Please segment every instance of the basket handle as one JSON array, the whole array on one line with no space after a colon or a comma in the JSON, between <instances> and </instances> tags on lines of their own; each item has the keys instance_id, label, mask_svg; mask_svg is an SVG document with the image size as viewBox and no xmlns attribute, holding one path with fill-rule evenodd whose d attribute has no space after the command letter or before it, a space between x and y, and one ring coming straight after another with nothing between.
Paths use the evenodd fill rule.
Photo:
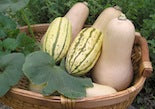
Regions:
<instances>
[{"instance_id":1,"label":"basket handle","mask_svg":"<svg viewBox=\"0 0 155 109\"><path fill-rule=\"evenodd\" d=\"M141 34L137 32L135 34L136 38L135 39L135 43L139 44L141 48L142 58L142 60L140 61L142 61L140 65L140 73L145 77L150 77L150 75L151 75L153 70L152 65L150 61L149 54L149 50L147 42L145 38L141 36Z\"/></svg>"}]
</instances>

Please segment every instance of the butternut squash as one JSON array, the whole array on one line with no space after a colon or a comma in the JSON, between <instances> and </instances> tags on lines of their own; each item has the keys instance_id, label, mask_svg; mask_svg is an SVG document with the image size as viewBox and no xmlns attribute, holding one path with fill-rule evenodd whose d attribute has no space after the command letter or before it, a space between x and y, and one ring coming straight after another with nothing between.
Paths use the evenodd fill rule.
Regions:
<instances>
[{"instance_id":1,"label":"butternut squash","mask_svg":"<svg viewBox=\"0 0 155 109\"><path fill-rule=\"evenodd\" d=\"M86 6L88 5L87 2L79 2L74 5L73 6L66 14L65 17L68 18L71 23L72 27L72 41L74 40L77 35L81 30L82 29L87 18L89 14L89 8Z\"/></svg>"},{"instance_id":2,"label":"butternut squash","mask_svg":"<svg viewBox=\"0 0 155 109\"><path fill-rule=\"evenodd\" d=\"M118 92L113 88L109 86L97 84L95 83L93 83L94 86L90 88L87 88L86 91L86 97L93 97L107 95Z\"/></svg>"},{"instance_id":3,"label":"butternut squash","mask_svg":"<svg viewBox=\"0 0 155 109\"><path fill-rule=\"evenodd\" d=\"M98 17L94 23L92 27L96 28L100 30L104 33L106 29L107 25L112 19L117 17L121 15L119 14L123 13L121 12L121 8L117 6L113 6L115 7L109 7L103 10L102 12Z\"/></svg>"},{"instance_id":4,"label":"butternut squash","mask_svg":"<svg viewBox=\"0 0 155 109\"><path fill-rule=\"evenodd\" d=\"M104 30L111 19L116 17L120 15L121 13L121 11L117 9L115 8L117 7L110 7L106 9L100 14L100 15L92 26L93 27L88 28L84 28L77 36L71 45L71 47L70 47L66 57L66 68L69 73L73 75L80 76L85 74L90 71L95 64L99 57L101 52L102 43L104 35Z\"/></svg>"},{"instance_id":5,"label":"butternut squash","mask_svg":"<svg viewBox=\"0 0 155 109\"><path fill-rule=\"evenodd\" d=\"M131 59L131 54L135 36L135 28L131 21L126 18L124 14L120 14L122 15L110 21L110 23L108 24L106 33L104 37L103 43L102 52L98 61L93 69L93 80L97 83L110 86L114 88L119 91L124 89L128 87L132 80L133 74Z\"/></svg>"},{"instance_id":6,"label":"butternut squash","mask_svg":"<svg viewBox=\"0 0 155 109\"><path fill-rule=\"evenodd\" d=\"M111 94L117 92L115 89L109 86L97 84L95 83L93 83L93 87L89 88L86 88L86 97L90 97L101 96ZM37 85L36 85L32 83L30 83L29 86L29 90L30 90L37 93L41 93L42 89L44 88L45 84Z\"/></svg>"}]
</instances>

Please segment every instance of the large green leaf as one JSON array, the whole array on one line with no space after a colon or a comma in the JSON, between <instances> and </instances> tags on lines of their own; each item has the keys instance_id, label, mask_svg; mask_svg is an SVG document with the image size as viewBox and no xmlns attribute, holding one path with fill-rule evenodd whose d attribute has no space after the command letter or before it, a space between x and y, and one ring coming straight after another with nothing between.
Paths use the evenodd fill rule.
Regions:
<instances>
[{"instance_id":1,"label":"large green leaf","mask_svg":"<svg viewBox=\"0 0 155 109\"><path fill-rule=\"evenodd\" d=\"M3 12L7 10L7 9L11 9L10 10L15 12L25 7L29 2L29 0L0 0L0 12Z\"/></svg>"},{"instance_id":2,"label":"large green leaf","mask_svg":"<svg viewBox=\"0 0 155 109\"><path fill-rule=\"evenodd\" d=\"M0 57L6 55L10 53L10 51L0 51Z\"/></svg>"},{"instance_id":3,"label":"large green leaf","mask_svg":"<svg viewBox=\"0 0 155 109\"><path fill-rule=\"evenodd\" d=\"M18 83L18 82L23 74L22 72L22 68L24 61L25 63L25 58L23 54L19 53L14 53L10 54L0 57L0 97L5 95L11 87Z\"/></svg>"},{"instance_id":4,"label":"large green leaf","mask_svg":"<svg viewBox=\"0 0 155 109\"><path fill-rule=\"evenodd\" d=\"M42 91L43 94L46 95L50 95L54 93L55 92L57 92L67 97L72 98L78 98L86 96L86 92L85 88L88 87L93 87L91 79L87 78L85 78L75 77L68 74L62 67L54 65L53 64L51 56L41 51L37 51L32 53L27 56L25 62L23 66L23 70L25 74L33 84L39 84L46 83L46 85Z\"/></svg>"}]
</instances>

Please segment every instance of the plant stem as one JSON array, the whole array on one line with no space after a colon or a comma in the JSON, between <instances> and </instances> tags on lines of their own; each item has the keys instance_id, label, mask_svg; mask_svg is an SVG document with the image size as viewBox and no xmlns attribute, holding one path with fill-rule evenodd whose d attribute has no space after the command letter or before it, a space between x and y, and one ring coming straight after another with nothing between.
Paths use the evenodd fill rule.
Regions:
<instances>
[{"instance_id":1,"label":"plant stem","mask_svg":"<svg viewBox=\"0 0 155 109\"><path fill-rule=\"evenodd\" d=\"M24 9L23 9L19 12L21 12L22 16L23 19L28 26L28 29L33 39L36 41L33 31L31 27L31 25L28 19L28 18L24 12Z\"/></svg>"}]
</instances>

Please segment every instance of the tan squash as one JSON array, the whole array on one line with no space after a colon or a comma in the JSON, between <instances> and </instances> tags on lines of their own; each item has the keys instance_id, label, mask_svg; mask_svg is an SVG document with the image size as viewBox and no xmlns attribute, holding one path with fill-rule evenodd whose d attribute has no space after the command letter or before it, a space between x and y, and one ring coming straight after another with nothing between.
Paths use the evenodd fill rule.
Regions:
<instances>
[{"instance_id":1,"label":"tan squash","mask_svg":"<svg viewBox=\"0 0 155 109\"><path fill-rule=\"evenodd\" d=\"M72 41L74 40L77 35L81 30L82 29L87 18L89 14L89 8L86 6L88 5L87 2L79 2L74 5L73 6L66 14L65 17L68 18L72 25Z\"/></svg>"},{"instance_id":2,"label":"tan squash","mask_svg":"<svg viewBox=\"0 0 155 109\"><path fill-rule=\"evenodd\" d=\"M95 83L93 83L94 86L90 88L87 88L86 91L86 97L93 97L107 95L118 92L113 88L109 86L97 84Z\"/></svg>"},{"instance_id":3,"label":"tan squash","mask_svg":"<svg viewBox=\"0 0 155 109\"><path fill-rule=\"evenodd\" d=\"M97 84L95 83L93 83L93 87L89 88L86 88L86 97L91 97L100 96L107 95L117 92L115 89L109 86ZM29 86L29 90L33 91L34 92L41 93L42 90L45 85L46 84L36 85L32 83L30 83Z\"/></svg>"},{"instance_id":4,"label":"tan squash","mask_svg":"<svg viewBox=\"0 0 155 109\"><path fill-rule=\"evenodd\" d=\"M93 80L96 82L101 84L110 86L114 88L119 91L120 90L122 90L128 87L130 84L132 80L133 74L131 59L131 54L134 41L135 37L135 30L134 26L131 21L126 18L124 14L121 15L121 16L110 21L110 23L108 24L106 33L104 37L103 43L102 52L98 61L93 69Z\"/></svg>"},{"instance_id":5,"label":"tan squash","mask_svg":"<svg viewBox=\"0 0 155 109\"><path fill-rule=\"evenodd\" d=\"M77 35L81 30L82 29L87 18L89 14L89 8L86 6L88 5L87 2L79 2L75 4L74 4L70 10L68 11L64 17L65 17L70 21L72 28L72 36L71 40L72 38L71 42L74 40ZM43 43L44 37L42 37L41 42L42 43Z\"/></svg>"},{"instance_id":6,"label":"tan squash","mask_svg":"<svg viewBox=\"0 0 155 109\"><path fill-rule=\"evenodd\" d=\"M102 12L98 17L92 27L94 27L100 30L104 33L107 27L107 24L113 19L118 17L118 15L119 17L121 13L122 15L121 8L117 6L113 6L115 7L109 7L103 10Z\"/></svg>"},{"instance_id":7,"label":"tan squash","mask_svg":"<svg viewBox=\"0 0 155 109\"><path fill-rule=\"evenodd\" d=\"M100 14L100 15L95 22L90 28L84 28L77 36L73 42L68 52L66 59L66 68L69 73L73 75L80 76L85 74L89 72L95 64L99 57L101 52L102 43L104 35L104 33L103 31L106 27L110 20L114 18L119 16L121 13L121 11L115 7L110 7L106 9Z\"/></svg>"}]
</instances>

